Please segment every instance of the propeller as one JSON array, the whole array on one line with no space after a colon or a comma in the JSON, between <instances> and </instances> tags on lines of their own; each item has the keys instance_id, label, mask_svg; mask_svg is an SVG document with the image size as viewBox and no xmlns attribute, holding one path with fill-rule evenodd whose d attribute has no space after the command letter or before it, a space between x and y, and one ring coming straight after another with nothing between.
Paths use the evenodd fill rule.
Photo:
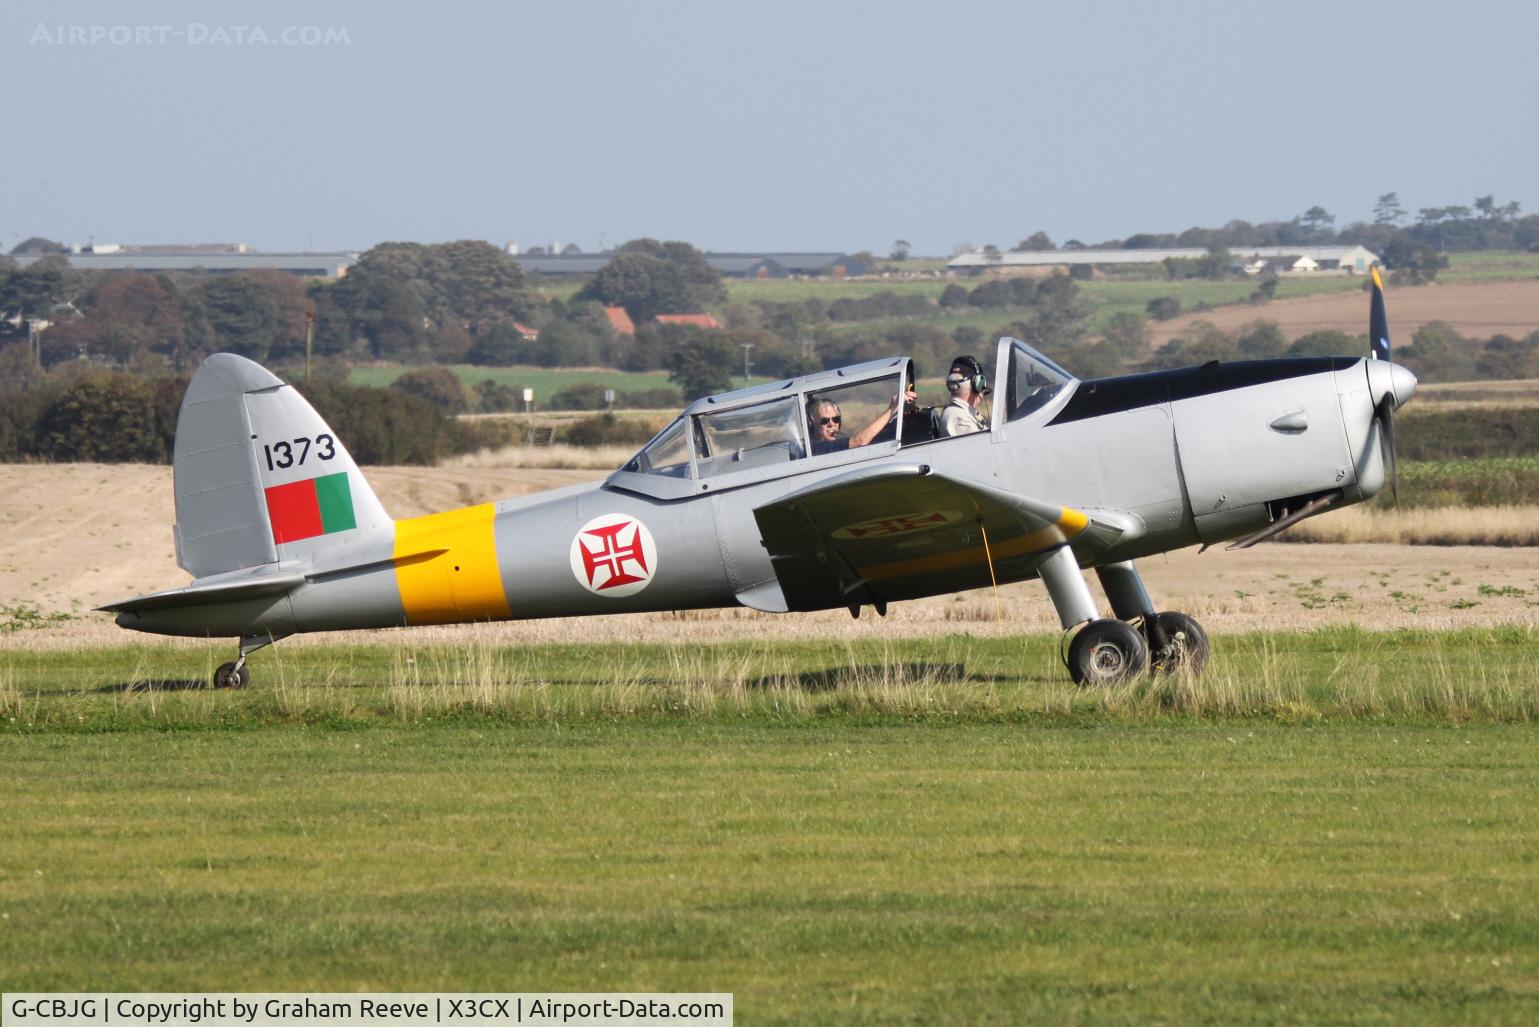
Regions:
<instances>
[{"instance_id":1,"label":"propeller","mask_svg":"<svg viewBox=\"0 0 1539 1027\"><path fill-rule=\"evenodd\" d=\"M1398 509L1398 492L1396 446L1394 422L1395 396L1391 393L1384 396L1375 407L1375 417L1380 423L1383 445L1382 449L1389 479L1393 504Z\"/></svg>"},{"instance_id":2,"label":"propeller","mask_svg":"<svg viewBox=\"0 0 1539 1027\"><path fill-rule=\"evenodd\" d=\"M1371 269L1372 285L1369 332L1370 358L1389 362L1391 350L1382 280L1376 266ZM1385 393L1375 406L1374 416L1381 426L1382 447L1394 505L1398 509L1398 490L1394 412L1398 402L1392 389Z\"/></svg>"}]
</instances>

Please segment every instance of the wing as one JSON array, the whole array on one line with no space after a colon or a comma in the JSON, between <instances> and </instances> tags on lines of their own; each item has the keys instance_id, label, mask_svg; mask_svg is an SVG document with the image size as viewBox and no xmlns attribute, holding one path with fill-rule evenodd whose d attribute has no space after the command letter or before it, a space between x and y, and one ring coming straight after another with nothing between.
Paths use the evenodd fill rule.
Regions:
<instances>
[{"instance_id":1,"label":"wing","mask_svg":"<svg viewBox=\"0 0 1539 1027\"><path fill-rule=\"evenodd\" d=\"M807 610L886 602L986 586L993 580L1012 581L1035 576L1038 560L1067 542L1082 562L1143 530L1140 519L1121 511L1083 511L1050 504L979 483L935 473L927 464L860 468L755 509L755 517L775 570L781 596L775 596L762 585L739 596L742 603L762 609Z\"/></svg>"}]
</instances>

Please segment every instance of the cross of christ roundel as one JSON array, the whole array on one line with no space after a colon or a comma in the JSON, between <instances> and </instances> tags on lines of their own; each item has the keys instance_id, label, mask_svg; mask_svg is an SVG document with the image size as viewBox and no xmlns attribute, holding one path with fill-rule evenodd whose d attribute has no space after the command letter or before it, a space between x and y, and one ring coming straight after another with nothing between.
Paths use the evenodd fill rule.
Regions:
<instances>
[{"instance_id":1,"label":"cross of christ roundel","mask_svg":"<svg viewBox=\"0 0 1539 1027\"><path fill-rule=\"evenodd\" d=\"M618 598L638 593L650 583L657 567L657 554L653 536L643 523L631 516L615 513L594 518L582 527L573 540L570 552L570 566L577 581L590 591L602 596Z\"/></svg>"}]
</instances>

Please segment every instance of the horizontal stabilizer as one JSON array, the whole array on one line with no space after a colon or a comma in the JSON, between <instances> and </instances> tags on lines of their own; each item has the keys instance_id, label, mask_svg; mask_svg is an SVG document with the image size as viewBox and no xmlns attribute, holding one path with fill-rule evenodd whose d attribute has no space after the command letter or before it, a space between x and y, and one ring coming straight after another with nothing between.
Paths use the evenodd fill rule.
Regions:
<instances>
[{"instance_id":1,"label":"horizontal stabilizer","mask_svg":"<svg viewBox=\"0 0 1539 1027\"><path fill-rule=\"evenodd\" d=\"M209 605L285 593L304 582L306 577L301 573L265 566L256 572L244 571L200 579L187 586L147 594L122 600L99 607L99 611L118 613L133 612L188 606Z\"/></svg>"}]
</instances>

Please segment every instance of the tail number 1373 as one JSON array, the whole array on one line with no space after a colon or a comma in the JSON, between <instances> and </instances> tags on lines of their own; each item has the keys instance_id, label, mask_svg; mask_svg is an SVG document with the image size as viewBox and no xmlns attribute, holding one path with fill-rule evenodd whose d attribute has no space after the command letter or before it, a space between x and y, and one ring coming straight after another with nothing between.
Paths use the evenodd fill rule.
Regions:
<instances>
[{"instance_id":1,"label":"tail number 1373","mask_svg":"<svg viewBox=\"0 0 1539 1027\"><path fill-rule=\"evenodd\" d=\"M313 438L304 437L264 444L263 451L267 469L271 471L304 465L308 457L313 454L316 458L324 461L333 459L336 455L335 442L331 435L323 433Z\"/></svg>"}]
</instances>

